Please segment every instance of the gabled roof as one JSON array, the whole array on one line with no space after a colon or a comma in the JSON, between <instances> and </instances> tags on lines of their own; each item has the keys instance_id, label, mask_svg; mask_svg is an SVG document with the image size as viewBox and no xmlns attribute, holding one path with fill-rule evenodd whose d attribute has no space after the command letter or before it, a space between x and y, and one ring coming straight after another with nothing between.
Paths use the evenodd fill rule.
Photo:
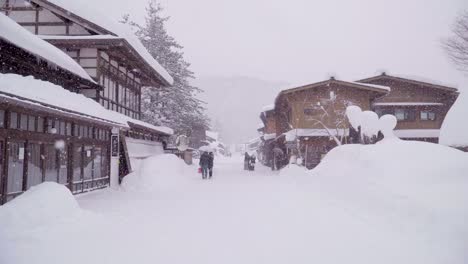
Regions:
<instances>
[{"instance_id":1,"label":"gabled roof","mask_svg":"<svg viewBox=\"0 0 468 264\"><path fill-rule=\"evenodd\" d=\"M426 86L451 92L458 92L457 88L452 87L431 81L418 77L407 77L403 76L389 75L384 72L382 74L368 78L356 81L359 83L364 83L373 81L378 80L394 80L413 84L417 85Z\"/></svg>"},{"instance_id":2,"label":"gabled roof","mask_svg":"<svg viewBox=\"0 0 468 264\"><path fill-rule=\"evenodd\" d=\"M113 35L124 39L134 50L139 57L151 67L157 77L166 85L173 85L173 79L163 67L156 61L130 29L125 25L109 19L107 15L95 11L79 1L75 0L30 0L39 5L47 8L63 16L80 25L97 32L101 35Z\"/></svg>"},{"instance_id":3,"label":"gabled roof","mask_svg":"<svg viewBox=\"0 0 468 264\"><path fill-rule=\"evenodd\" d=\"M280 94L287 94L305 90L314 88L326 85L336 84L350 87L360 89L383 93L387 93L390 91L390 87L378 85L369 84L356 82L352 82L340 80L338 80L333 77L329 79L324 81L306 85L298 87L287 89L280 92Z\"/></svg>"},{"instance_id":4,"label":"gabled roof","mask_svg":"<svg viewBox=\"0 0 468 264\"><path fill-rule=\"evenodd\" d=\"M24 50L29 53L47 62L73 74L90 82L95 83L94 81L78 63L65 53L51 44L41 39L24 28L8 17L1 13L0 14L0 38L13 45Z\"/></svg>"}]
</instances>

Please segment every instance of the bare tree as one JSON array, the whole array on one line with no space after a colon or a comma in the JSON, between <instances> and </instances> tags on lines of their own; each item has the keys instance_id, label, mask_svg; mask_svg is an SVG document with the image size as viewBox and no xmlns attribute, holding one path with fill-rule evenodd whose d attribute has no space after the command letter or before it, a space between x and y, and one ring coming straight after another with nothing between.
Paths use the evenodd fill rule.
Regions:
<instances>
[{"instance_id":1,"label":"bare tree","mask_svg":"<svg viewBox=\"0 0 468 264\"><path fill-rule=\"evenodd\" d=\"M468 73L468 11L465 11L459 15L456 20L452 30L454 34L449 38L443 41L443 46L446 51L448 55L461 71Z\"/></svg>"}]
</instances>

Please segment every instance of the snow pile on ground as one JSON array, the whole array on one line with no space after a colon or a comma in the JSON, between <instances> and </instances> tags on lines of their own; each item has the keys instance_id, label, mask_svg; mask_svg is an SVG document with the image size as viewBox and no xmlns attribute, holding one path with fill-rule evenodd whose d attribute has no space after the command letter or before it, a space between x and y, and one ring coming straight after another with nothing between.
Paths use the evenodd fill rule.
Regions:
<instances>
[{"instance_id":1,"label":"snow pile on ground","mask_svg":"<svg viewBox=\"0 0 468 264\"><path fill-rule=\"evenodd\" d=\"M298 164L290 164L288 165L282 169L281 168L280 175L282 177L288 177L292 175L305 175L308 171L305 167L297 165Z\"/></svg>"},{"instance_id":2,"label":"snow pile on ground","mask_svg":"<svg viewBox=\"0 0 468 264\"><path fill-rule=\"evenodd\" d=\"M405 141L397 139L388 139L373 145L345 145L333 149L316 168L308 173L315 188L333 194L332 199L354 214L360 215L369 222L380 222L397 232L419 241L413 246L414 256L420 257L427 250L434 263L467 263L459 261L463 259L468 260L466 248L468 244L468 226L466 222L468 216L468 155L458 150L440 145L429 143Z\"/></svg>"},{"instance_id":3,"label":"snow pile on ground","mask_svg":"<svg viewBox=\"0 0 468 264\"><path fill-rule=\"evenodd\" d=\"M51 182L46 182L37 186L33 187L23 194L0 208L0 227L4 230L13 229L18 230L37 227L43 225L49 224L64 218L72 216L79 210L78 204L72 194L65 186Z\"/></svg>"},{"instance_id":4,"label":"snow pile on ground","mask_svg":"<svg viewBox=\"0 0 468 264\"><path fill-rule=\"evenodd\" d=\"M463 92L465 93L461 93L457 100L448 113L445 119L441 129L440 139L440 143L449 146L464 147L468 146L468 124L467 120L468 114L468 92Z\"/></svg>"},{"instance_id":5,"label":"snow pile on ground","mask_svg":"<svg viewBox=\"0 0 468 264\"><path fill-rule=\"evenodd\" d=\"M183 160L172 154L166 154L162 155L158 155L147 158L144 162L141 163L140 168L135 168L135 172L125 177L122 183L122 189L130 191L143 191L154 192L168 190L189 180L186 175L194 174L197 175L196 167L192 166L187 166Z\"/></svg>"}]
</instances>

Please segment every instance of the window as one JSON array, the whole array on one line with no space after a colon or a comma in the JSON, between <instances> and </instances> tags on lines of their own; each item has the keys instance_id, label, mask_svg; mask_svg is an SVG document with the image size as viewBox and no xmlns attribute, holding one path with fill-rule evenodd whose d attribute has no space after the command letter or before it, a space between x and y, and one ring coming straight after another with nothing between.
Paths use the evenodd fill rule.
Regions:
<instances>
[{"instance_id":1,"label":"window","mask_svg":"<svg viewBox=\"0 0 468 264\"><path fill-rule=\"evenodd\" d=\"M93 148L90 146L85 146L84 150L83 169L83 176L85 181L88 180L92 179L93 175L93 159L94 161L93 152Z\"/></svg>"},{"instance_id":2,"label":"window","mask_svg":"<svg viewBox=\"0 0 468 264\"><path fill-rule=\"evenodd\" d=\"M395 109L395 117L396 117L398 121L411 121L415 120L415 114L414 110L410 109Z\"/></svg>"},{"instance_id":3,"label":"window","mask_svg":"<svg viewBox=\"0 0 468 264\"><path fill-rule=\"evenodd\" d=\"M68 172L67 174L68 168L68 152L66 146L65 148L58 150L58 175L59 183L62 184L67 184L68 182Z\"/></svg>"},{"instance_id":4,"label":"window","mask_svg":"<svg viewBox=\"0 0 468 264\"><path fill-rule=\"evenodd\" d=\"M28 190L31 187L39 184L42 183L42 179L41 152L41 145L39 144L33 143L29 143L28 148L28 169L27 186Z\"/></svg>"},{"instance_id":5,"label":"window","mask_svg":"<svg viewBox=\"0 0 468 264\"><path fill-rule=\"evenodd\" d=\"M28 131L34 132L35 130L36 132L35 122L36 124L36 118L33 116L29 116L28 119Z\"/></svg>"},{"instance_id":6,"label":"window","mask_svg":"<svg viewBox=\"0 0 468 264\"><path fill-rule=\"evenodd\" d=\"M0 110L0 128L4 128L5 126L5 112L4 110Z\"/></svg>"},{"instance_id":7,"label":"window","mask_svg":"<svg viewBox=\"0 0 468 264\"><path fill-rule=\"evenodd\" d=\"M11 141L13 142L9 142L8 153L8 175L7 194L14 194L22 192L23 180L25 151L24 142L17 141L17 142Z\"/></svg>"},{"instance_id":8,"label":"window","mask_svg":"<svg viewBox=\"0 0 468 264\"><path fill-rule=\"evenodd\" d=\"M66 136L71 136L72 134L72 124L69 122L66 123L66 129L65 127L66 133L65 132Z\"/></svg>"},{"instance_id":9,"label":"window","mask_svg":"<svg viewBox=\"0 0 468 264\"><path fill-rule=\"evenodd\" d=\"M429 111L421 111L420 114L420 119L424 121L432 121L436 120L436 116L435 112Z\"/></svg>"},{"instance_id":10,"label":"window","mask_svg":"<svg viewBox=\"0 0 468 264\"><path fill-rule=\"evenodd\" d=\"M44 132L44 119L42 117L38 117L37 120L37 132L42 132L40 133Z\"/></svg>"},{"instance_id":11,"label":"window","mask_svg":"<svg viewBox=\"0 0 468 264\"><path fill-rule=\"evenodd\" d=\"M81 170L82 164L82 146L77 146L73 148L73 182L76 183L81 182L82 180L82 174Z\"/></svg>"},{"instance_id":12,"label":"window","mask_svg":"<svg viewBox=\"0 0 468 264\"><path fill-rule=\"evenodd\" d=\"M95 147L93 151L93 178L99 178L103 177L102 172L102 155L101 148L97 147Z\"/></svg>"},{"instance_id":13,"label":"window","mask_svg":"<svg viewBox=\"0 0 468 264\"><path fill-rule=\"evenodd\" d=\"M52 144L45 144L44 147L44 154L45 160L44 158L45 166L45 181L56 182L58 182L57 163L57 152L55 146Z\"/></svg>"},{"instance_id":14,"label":"window","mask_svg":"<svg viewBox=\"0 0 468 264\"><path fill-rule=\"evenodd\" d=\"M23 130L28 130L28 116L25 114L21 114L20 117L21 118L20 121L20 129Z\"/></svg>"}]
</instances>

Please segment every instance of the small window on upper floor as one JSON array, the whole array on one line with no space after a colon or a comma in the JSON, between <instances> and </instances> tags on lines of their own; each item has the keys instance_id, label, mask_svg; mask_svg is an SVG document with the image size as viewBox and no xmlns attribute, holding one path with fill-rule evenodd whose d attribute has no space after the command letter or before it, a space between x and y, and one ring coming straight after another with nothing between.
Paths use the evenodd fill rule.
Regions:
<instances>
[{"instance_id":1,"label":"small window on upper floor","mask_svg":"<svg viewBox=\"0 0 468 264\"><path fill-rule=\"evenodd\" d=\"M415 119L415 111L411 109L395 109L395 117L396 117L398 121L414 121Z\"/></svg>"},{"instance_id":2,"label":"small window on upper floor","mask_svg":"<svg viewBox=\"0 0 468 264\"><path fill-rule=\"evenodd\" d=\"M436 116L435 112L431 111L421 111L420 114L420 119L424 121L432 121L436 120Z\"/></svg>"}]
</instances>

